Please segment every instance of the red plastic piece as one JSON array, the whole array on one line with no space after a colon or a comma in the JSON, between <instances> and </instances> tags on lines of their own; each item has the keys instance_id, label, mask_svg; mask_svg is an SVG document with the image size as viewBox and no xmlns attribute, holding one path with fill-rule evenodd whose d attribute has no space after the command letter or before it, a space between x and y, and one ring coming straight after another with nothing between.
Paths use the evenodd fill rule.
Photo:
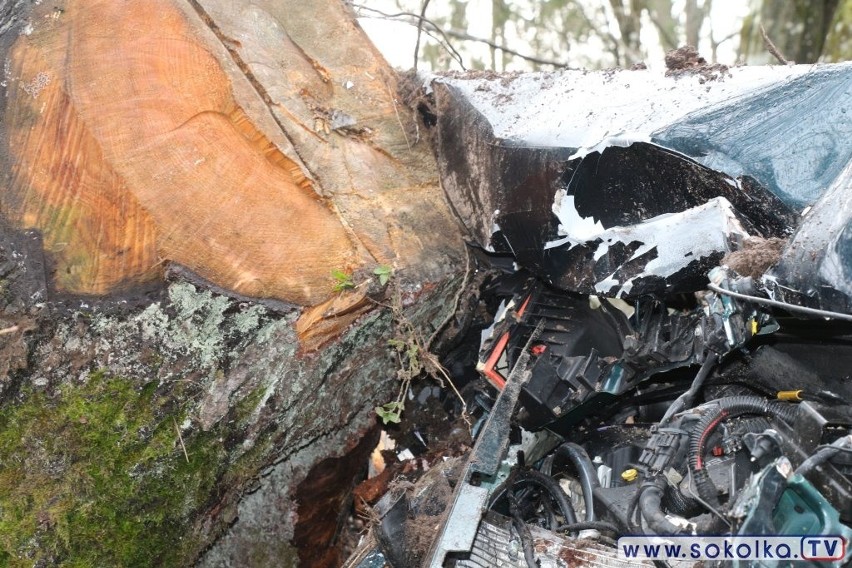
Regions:
<instances>
[{"instance_id":1,"label":"red plastic piece","mask_svg":"<svg viewBox=\"0 0 852 568\"><path fill-rule=\"evenodd\" d=\"M505 385L506 379L494 368L499 361L501 355L505 349L509 339L509 333L505 332L500 338L483 366L482 373L496 389L502 391ZM523 303L517 312L518 317L522 316L530 302L531 296L528 296Z\"/></svg>"}]
</instances>

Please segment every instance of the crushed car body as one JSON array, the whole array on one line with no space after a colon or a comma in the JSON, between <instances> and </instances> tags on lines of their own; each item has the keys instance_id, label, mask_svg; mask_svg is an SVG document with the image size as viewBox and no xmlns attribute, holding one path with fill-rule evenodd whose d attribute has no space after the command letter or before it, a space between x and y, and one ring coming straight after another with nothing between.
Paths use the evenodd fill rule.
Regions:
<instances>
[{"instance_id":1,"label":"crushed car body","mask_svg":"<svg viewBox=\"0 0 852 568\"><path fill-rule=\"evenodd\" d=\"M480 340L472 361L482 379L467 389L476 413L471 453L429 470L432 479L389 491L376 506L372 532L346 566L694 566L847 565L852 559L852 135L852 65L733 68L710 76L698 72L664 75L650 71L566 72L497 77L460 75L430 79L439 165L448 200L467 227L480 271L490 271L481 295L489 297L491 319L470 332ZM663 557L626 558L616 543L625 536L674 540L705 537L736 539L782 537L838 539L845 547L833 556ZM442 486L443 504L422 523L424 499ZM430 530L428 547L410 545Z\"/></svg>"}]
</instances>

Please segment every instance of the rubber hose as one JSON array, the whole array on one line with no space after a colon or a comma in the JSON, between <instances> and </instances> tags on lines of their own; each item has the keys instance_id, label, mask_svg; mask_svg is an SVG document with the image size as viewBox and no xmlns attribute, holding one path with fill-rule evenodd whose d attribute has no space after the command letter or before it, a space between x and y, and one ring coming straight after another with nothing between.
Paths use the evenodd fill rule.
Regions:
<instances>
[{"instance_id":1,"label":"rubber hose","mask_svg":"<svg viewBox=\"0 0 852 568\"><path fill-rule=\"evenodd\" d=\"M824 463L837 454L840 453L841 449L837 447L833 447L829 446L821 449L811 456L806 459L794 472L800 475L805 476L818 466Z\"/></svg>"},{"instance_id":2,"label":"rubber hose","mask_svg":"<svg viewBox=\"0 0 852 568\"><path fill-rule=\"evenodd\" d=\"M625 532L632 532L633 529L623 509L612 503L606 497L605 490L596 487L594 492L597 498L598 504L604 507L609 516L615 520L620 528Z\"/></svg>"},{"instance_id":3,"label":"rubber hose","mask_svg":"<svg viewBox=\"0 0 852 568\"><path fill-rule=\"evenodd\" d=\"M686 496L676 488L668 487L664 493L664 500L665 510L680 516L688 518L696 515L701 509L700 504L695 500Z\"/></svg>"},{"instance_id":4,"label":"rubber hose","mask_svg":"<svg viewBox=\"0 0 852 568\"><path fill-rule=\"evenodd\" d=\"M672 404L661 419L659 424L662 426L669 422L673 416L685 408L689 408L696 396L718 361L719 357L715 352L709 352L694 379L689 389L678 397Z\"/></svg>"},{"instance_id":5,"label":"rubber hose","mask_svg":"<svg viewBox=\"0 0 852 568\"><path fill-rule=\"evenodd\" d=\"M568 458L574 466L579 478L582 489L586 511L585 516L586 521L595 521L594 506L594 489L600 485L597 477L597 473L593 464L585 449L574 443L569 442L563 444L557 448L556 454Z\"/></svg>"},{"instance_id":6,"label":"rubber hose","mask_svg":"<svg viewBox=\"0 0 852 568\"><path fill-rule=\"evenodd\" d=\"M567 524L573 524L577 522L576 514L567 495L559 484L552 478L534 470L524 470L517 472L513 481L511 489L528 485L535 485L545 490L554 500ZM497 502L506 494L509 488L506 482L505 482L495 490L490 500L488 508L492 509Z\"/></svg>"},{"instance_id":7,"label":"rubber hose","mask_svg":"<svg viewBox=\"0 0 852 568\"><path fill-rule=\"evenodd\" d=\"M606 531L619 534L619 529L612 523L601 521L584 521L568 525L562 525L556 528L556 530L564 531L571 530L591 530Z\"/></svg>"},{"instance_id":8,"label":"rubber hose","mask_svg":"<svg viewBox=\"0 0 852 568\"><path fill-rule=\"evenodd\" d=\"M554 508L550 501L545 499L541 503L545 520L546 520L548 529L554 532L559 525L557 520Z\"/></svg>"},{"instance_id":9,"label":"rubber hose","mask_svg":"<svg viewBox=\"0 0 852 568\"><path fill-rule=\"evenodd\" d=\"M739 416L747 414L770 415L789 423L794 420L799 408L794 404L768 400L754 396L734 396L716 400L717 405L715 409L701 418L690 432L689 458L688 462L689 468L701 499L713 506L719 506L718 492L704 466L705 445L709 436L721 422Z\"/></svg>"},{"instance_id":10,"label":"rubber hose","mask_svg":"<svg viewBox=\"0 0 852 568\"><path fill-rule=\"evenodd\" d=\"M664 492L665 479L660 477L655 480L649 482L640 488L639 507L643 518L646 522L648 526L654 533L664 535L677 534L682 532L680 528L669 521L666 517L662 510L662 500Z\"/></svg>"},{"instance_id":11,"label":"rubber hose","mask_svg":"<svg viewBox=\"0 0 852 568\"><path fill-rule=\"evenodd\" d=\"M795 473L804 476L808 475L817 467L828 461L836 455L843 451L847 451L849 443L852 437L847 436L836 441L830 445L822 448L802 462L800 466L796 469Z\"/></svg>"},{"instance_id":12,"label":"rubber hose","mask_svg":"<svg viewBox=\"0 0 852 568\"><path fill-rule=\"evenodd\" d=\"M512 521L522 545L527 568L538 568L538 563L536 562L533 545L533 540L529 528L525 523L520 512L518 502L512 490L510 489L506 491L506 496L509 503L509 509Z\"/></svg>"}]
</instances>

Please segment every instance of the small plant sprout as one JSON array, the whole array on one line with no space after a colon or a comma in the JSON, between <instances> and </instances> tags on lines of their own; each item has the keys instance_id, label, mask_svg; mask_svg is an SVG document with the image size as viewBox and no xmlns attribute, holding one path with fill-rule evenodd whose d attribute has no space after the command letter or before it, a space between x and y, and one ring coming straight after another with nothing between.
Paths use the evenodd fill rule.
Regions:
<instances>
[{"instance_id":1,"label":"small plant sprout","mask_svg":"<svg viewBox=\"0 0 852 568\"><path fill-rule=\"evenodd\" d=\"M397 360L396 377L399 382L399 389L395 400L375 408L376 415L386 424L400 422L412 380L422 376L431 376L442 388L448 385L462 403L462 417L470 430L472 426L467 413L467 405L447 372L433 353L426 347L433 341L424 339L412 322L404 313L400 289L396 281L393 292L391 304L379 304L391 310L395 326L393 337L388 340L388 345ZM388 279L392 272L388 266L387 271L380 274L377 268L374 272L377 276L385 275Z\"/></svg>"},{"instance_id":2,"label":"small plant sprout","mask_svg":"<svg viewBox=\"0 0 852 568\"><path fill-rule=\"evenodd\" d=\"M377 415L385 425L392 423L400 423L401 419L401 415L404 409L404 405L403 402L397 401L393 401L377 407L374 409Z\"/></svg>"},{"instance_id":3,"label":"small plant sprout","mask_svg":"<svg viewBox=\"0 0 852 568\"><path fill-rule=\"evenodd\" d=\"M381 265L374 269L373 273L378 277L379 284L383 286L387 284L393 274L393 268L387 265Z\"/></svg>"},{"instance_id":4,"label":"small plant sprout","mask_svg":"<svg viewBox=\"0 0 852 568\"><path fill-rule=\"evenodd\" d=\"M355 288L355 285L350 274L345 273L341 270L332 270L332 275L336 282L333 288L333 292L342 292L342 291Z\"/></svg>"}]
</instances>

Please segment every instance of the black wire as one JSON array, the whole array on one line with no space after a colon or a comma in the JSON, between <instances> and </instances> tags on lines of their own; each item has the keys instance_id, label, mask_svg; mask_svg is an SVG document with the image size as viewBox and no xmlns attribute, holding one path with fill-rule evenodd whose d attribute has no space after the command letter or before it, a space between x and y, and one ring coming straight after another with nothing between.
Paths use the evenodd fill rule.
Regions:
<instances>
[{"instance_id":1,"label":"black wire","mask_svg":"<svg viewBox=\"0 0 852 568\"><path fill-rule=\"evenodd\" d=\"M840 444L848 443L848 440L842 438L832 444L819 446L814 453L799 465L794 473L805 476L809 474L815 469L821 465L829 461L839 453L852 451L850 448Z\"/></svg>"},{"instance_id":2,"label":"black wire","mask_svg":"<svg viewBox=\"0 0 852 568\"><path fill-rule=\"evenodd\" d=\"M748 301L780 308L793 312L798 312L821 318L833 318L848 321L852 321L852 315L820 309L810 308L789 303L751 295L735 292L709 282L706 287L715 292Z\"/></svg>"},{"instance_id":3,"label":"black wire","mask_svg":"<svg viewBox=\"0 0 852 568\"><path fill-rule=\"evenodd\" d=\"M712 351L707 354L705 359L688 390L682 394L673 402L660 421L658 426L663 426L677 413L690 406L693 402L698 392L715 366L718 360L718 355Z\"/></svg>"},{"instance_id":4,"label":"black wire","mask_svg":"<svg viewBox=\"0 0 852 568\"><path fill-rule=\"evenodd\" d=\"M495 505L510 490L515 490L516 486L527 486L531 485L541 490L552 498L566 522L573 523L577 521L576 514L570 501L562 488L554 479L535 470L525 470L515 469L506 481L493 492L488 509L493 509Z\"/></svg>"},{"instance_id":5,"label":"black wire","mask_svg":"<svg viewBox=\"0 0 852 568\"><path fill-rule=\"evenodd\" d=\"M614 524L604 521L581 521L573 524L566 524L558 526L555 530L564 531L598 530L613 532L611 533L619 534L619 529Z\"/></svg>"},{"instance_id":6,"label":"black wire","mask_svg":"<svg viewBox=\"0 0 852 568\"><path fill-rule=\"evenodd\" d=\"M524 553L524 555L528 568L538 568L538 564L535 557L531 533L521 514L518 506L518 502L511 488L509 488L506 493L506 497L509 504L509 511L513 521L513 525L517 531Z\"/></svg>"},{"instance_id":7,"label":"black wire","mask_svg":"<svg viewBox=\"0 0 852 568\"><path fill-rule=\"evenodd\" d=\"M557 456L561 456L567 458L574 467L581 486L586 510L585 513L585 521L596 521L594 511L594 488L600 486L594 466L585 449L577 444L570 442L566 442L559 446L555 452Z\"/></svg>"},{"instance_id":8,"label":"black wire","mask_svg":"<svg viewBox=\"0 0 852 568\"><path fill-rule=\"evenodd\" d=\"M646 485L641 485L631 500L627 516L627 524L629 532L639 532L641 529L641 519L638 513L638 506L641 495ZM638 523L634 522L638 520Z\"/></svg>"},{"instance_id":9,"label":"black wire","mask_svg":"<svg viewBox=\"0 0 852 568\"><path fill-rule=\"evenodd\" d=\"M558 524L554 509L552 504L549 499L545 497L545 498L539 500L544 511L545 518L547 523L547 528L552 531L558 530Z\"/></svg>"},{"instance_id":10,"label":"black wire","mask_svg":"<svg viewBox=\"0 0 852 568\"><path fill-rule=\"evenodd\" d=\"M822 449L833 448L840 452L852 453L852 448L849 447L833 446L829 444L823 444L815 448L815 451L818 451Z\"/></svg>"}]
</instances>

